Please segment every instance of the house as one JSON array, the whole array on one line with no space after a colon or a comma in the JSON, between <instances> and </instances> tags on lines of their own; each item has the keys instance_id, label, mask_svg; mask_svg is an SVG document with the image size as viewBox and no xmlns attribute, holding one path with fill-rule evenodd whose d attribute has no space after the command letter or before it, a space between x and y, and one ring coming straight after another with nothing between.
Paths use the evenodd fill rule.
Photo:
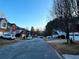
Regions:
<instances>
[{"instance_id":1,"label":"house","mask_svg":"<svg viewBox=\"0 0 79 59\"><path fill-rule=\"evenodd\" d=\"M23 28L19 27L14 23L9 23L6 18L0 18L0 36L1 36L6 32L10 33L15 34L15 35L19 33L20 34L21 33L22 34L26 34L26 30Z\"/></svg>"},{"instance_id":2,"label":"house","mask_svg":"<svg viewBox=\"0 0 79 59\"><path fill-rule=\"evenodd\" d=\"M75 41L79 41L79 32L70 32L69 34L69 38Z\"/></svg>"},{"instance_id":3,"label":"house","mask_svg":"<svg viewBox=\"0 0 79 59\"><path fill-rule=\"evenodd\" d=\"M8 30L8 26L6 18L0 18L0 36L5 32L9 31Z\"/></svg>"},{"instance_id":4,"label":"house","mask_svg":"<svg viewBox=\"0 0 79 59\"><path fill-rule=\"evenodd\" d=\"M21 33L22 32L22 28L21 28L18 26L16 26L16 33Z\"/></svg>"},{"instance_id":5,"label":"house","mask_svg":"<svg viewBox=\"0 0 79 59\"><path fill-rule=\"evenodd\" d=\"M61 36L64 36L64 39L66 37L66 33L60 30L55 30L52 34L53 37L57 38L57 37L61 38Z\"/></svg>"},{"instance_id":6,"label":"house","mask_svg":"<svg viewBox=\"0 0 79 59\"><path fill-rule=\"evenodd\" d=\"M16 24L14 23L9 23L8 21L8 29L9 31L8 32L15 34L16 34L17 29L16 28Z\"/></svg>"}]
</instances>

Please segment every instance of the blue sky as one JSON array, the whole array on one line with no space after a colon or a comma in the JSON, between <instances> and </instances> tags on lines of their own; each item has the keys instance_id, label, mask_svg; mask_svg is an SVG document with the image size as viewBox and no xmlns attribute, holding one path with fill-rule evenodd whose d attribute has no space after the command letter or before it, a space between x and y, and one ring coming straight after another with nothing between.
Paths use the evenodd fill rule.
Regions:
<instances>
[{"instance_id":1,"label":"blue sky","mask_svg":"<svg viewBox=\"0 0 79 59\"><path fill-rule=\"evenodd\" d=\"M49 12L51 8L52 4L51 0L0 0L0 12L2 12L5 16L6 18L7 16L8 21L12 23L16 23L17 26L18 24L18 26L26 28L26 27L29 28L32 26L34 26L36 28L41 28L39 29L44 28L45 24L46 25L48 17L50 16L50 12Z\"/></svg>"}]
</instances>

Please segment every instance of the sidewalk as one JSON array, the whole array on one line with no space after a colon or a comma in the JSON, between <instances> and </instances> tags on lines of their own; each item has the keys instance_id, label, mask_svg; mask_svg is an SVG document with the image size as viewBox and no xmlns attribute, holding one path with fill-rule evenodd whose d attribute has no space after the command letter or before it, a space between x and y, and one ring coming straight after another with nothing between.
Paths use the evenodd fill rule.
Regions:
<instances>
[{"instance_id":1,"label":"sidewalk","mask_svg":"<svg viewBox=\"0 0 79 59\"><path fill-rule=\"evenodd\" d=\"M63 55L65 59L79 59L79 55L71 55L65 54Z\"/></svg>"},{"instance_id":2,"label":"sidewalk","mask_svg":"<svg viewBox=\"0 0 79 59\"><path fill-rule=\"evenodd\" d=\"M64 43L68 41L64 39L58 39L54 40L46 41L48 43Z\"/></svg>"}]
</instances>

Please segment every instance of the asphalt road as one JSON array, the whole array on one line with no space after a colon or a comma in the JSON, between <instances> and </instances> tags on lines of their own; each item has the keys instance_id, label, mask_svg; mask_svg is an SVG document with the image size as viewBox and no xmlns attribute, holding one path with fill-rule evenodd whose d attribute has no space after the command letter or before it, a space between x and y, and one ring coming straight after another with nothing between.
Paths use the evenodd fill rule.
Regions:
<instances>
[{"instance_id":1,"label":"asphalt road","mask_svg":"<svg viewBox=\"0 0 79 59\"><path fill-rule=\"evenodd\" d=\"M31 40L27 40L21 41L12 45L11 45L0 47L0 59L60 59L54 48L51 48L43 39L37 38L35 38Z\"/></svg>"}]
</instances>

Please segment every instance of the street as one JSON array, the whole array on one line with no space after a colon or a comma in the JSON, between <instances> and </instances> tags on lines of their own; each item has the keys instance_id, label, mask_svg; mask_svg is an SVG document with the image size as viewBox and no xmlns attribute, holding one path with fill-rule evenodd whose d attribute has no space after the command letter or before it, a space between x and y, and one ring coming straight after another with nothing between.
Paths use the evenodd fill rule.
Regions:
<instances>
[{"instance_id":1,"label":"street","mask_svg":"<svg viewBox=\"0 0 79 59\"><path fill-rule=\"evenodd\" d=\"M14 44L6 46L0 47L0 59L61 59L58 54L55 50L55 49L49 46L43 39L39 38L35 38L31 40L24 40Z\"/></svg>"}]
</instances>

